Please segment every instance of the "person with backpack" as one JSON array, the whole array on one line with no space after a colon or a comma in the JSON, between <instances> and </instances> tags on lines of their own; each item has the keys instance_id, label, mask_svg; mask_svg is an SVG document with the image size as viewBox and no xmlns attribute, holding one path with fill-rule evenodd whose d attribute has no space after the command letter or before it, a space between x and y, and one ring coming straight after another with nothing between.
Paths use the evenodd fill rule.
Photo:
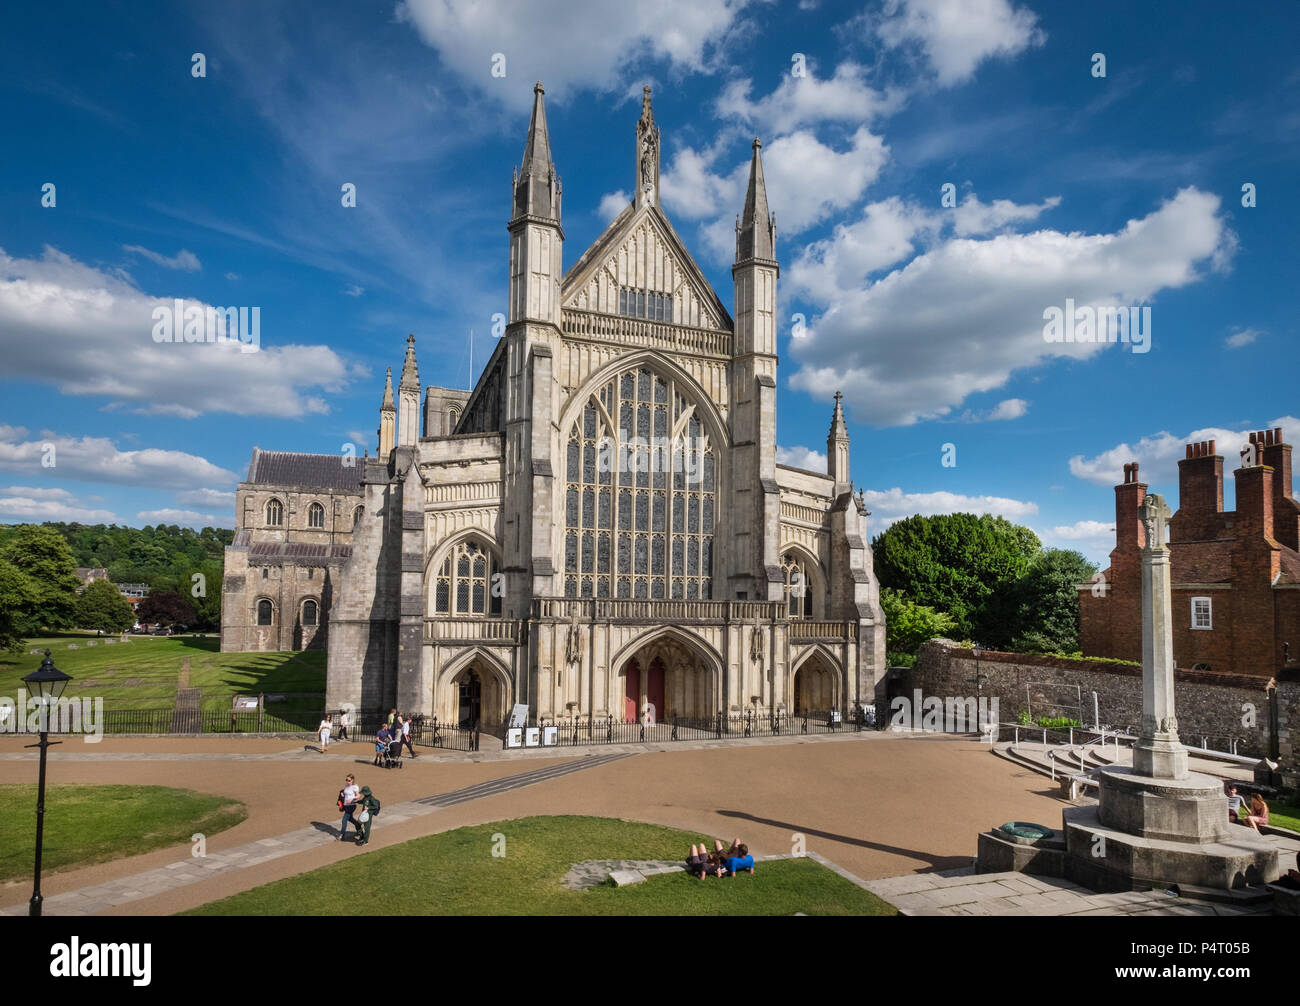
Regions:
<instances>
[{"instance_id":1,"label":"person with backpack","mask_svg":"<svg viewBox=\"0 0 1300 1006\"><path fill-rule=\"evenodd\" d=\"M380 812L381 805L379 800L373 796L371 790L368 786L361 789L361 798L356 802L357 816L361 831L356 844L360 847L368 844L374 817Z\"/></svg>"}]
</instances>

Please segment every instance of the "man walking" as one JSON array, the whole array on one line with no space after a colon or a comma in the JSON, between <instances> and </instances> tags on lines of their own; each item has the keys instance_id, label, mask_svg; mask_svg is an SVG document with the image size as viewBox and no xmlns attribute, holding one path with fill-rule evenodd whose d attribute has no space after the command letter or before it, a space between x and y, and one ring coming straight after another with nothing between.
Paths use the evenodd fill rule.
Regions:
<instances>
[{"instance_id":1,"label":"man walking","mask_svg":"<svg viewBox=\"0 0 1300 1006\"><path fill-rule=\"evenodd\" d=\"M341 710L338 723L339 735L338 739L341 741L350 741L348 734L348 729L350 722L349 714L347 709Z\"/></svg>"},{"instance_id":2,"label":"man walking","mask_svg":"<svg viewBox=\"0 0 1300 1006\"><path fill-rule=\"evenodd\" d=\"M373 796L369 786L361 788L361 796L357 803L359 823L361 831L356 844L360 847L367 844L369 840L373 819L378 813L380 809L380 802Z\"/></svg>"},{"instance_id":3,"label":"man walking","mask_svg":"<svg viewBox=\"0 0 1300 1006\"><path fill-rule=\"evenodd\" d=\"M399 714L398 720L400 725L400 738L401 744L405 746L412 758L419 757L414 751L410 738L411 728L411 719L408 717L404 717ZM401 749L399 745L399 753Z\"/></svg>"}]
</instances>

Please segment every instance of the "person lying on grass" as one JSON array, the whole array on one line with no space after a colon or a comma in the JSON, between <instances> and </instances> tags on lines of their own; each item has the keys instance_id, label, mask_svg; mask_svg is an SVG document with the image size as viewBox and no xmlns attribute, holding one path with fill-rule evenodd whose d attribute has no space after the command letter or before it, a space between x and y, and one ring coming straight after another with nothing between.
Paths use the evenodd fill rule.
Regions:
<instances>
[{"instance_id":1,"label":"person lying on grass","mask_svg":"<svg viewBox=\"0 0 1300 1006\"><path fill-rule=\"evenodd\" d=\"M698 845L692 844L690 848L690 852L686 860L686 872L702 881L709 871L709 858L704 843Z\"/></svg>"},{"instance_id":2,"label":"person lying on grass","mask_svg":"<svg viewBox=\"0 0 1300 1006\"><path fill-rule=\"evenodd\" d=\"M744 870L750 873L754 873L754 861L747 848L737 837L733 839L730 847L724 854L721 840L715 840L715 847L714 854L719 860L723 869L722 876L734 876L737 871Z\"/></svg>"}]
</instances>

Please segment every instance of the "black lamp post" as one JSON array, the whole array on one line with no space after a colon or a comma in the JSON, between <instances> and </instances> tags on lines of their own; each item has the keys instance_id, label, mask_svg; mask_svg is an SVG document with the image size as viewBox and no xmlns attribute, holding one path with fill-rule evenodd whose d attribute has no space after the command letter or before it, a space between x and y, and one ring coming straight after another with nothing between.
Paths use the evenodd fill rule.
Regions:
<instances>
[{"instance_id":1,"label":"black lamp post","mask_svg":"<svg viewBox=\"0 0 1300 1006\"><path fill-rule=\"evenodd\" d=\"M55 668L48 648L39 669L22 679L29 691L39 696L40 706L40 743L26 747L39 747L40 755L34 871L34 890L29 905L29 916L37 917L41 915L43 899L40 890L47 749L60 742L49 742L48 737L51 714L57 713L57 705L71 677Z\"/></svg>"}]
</instances>

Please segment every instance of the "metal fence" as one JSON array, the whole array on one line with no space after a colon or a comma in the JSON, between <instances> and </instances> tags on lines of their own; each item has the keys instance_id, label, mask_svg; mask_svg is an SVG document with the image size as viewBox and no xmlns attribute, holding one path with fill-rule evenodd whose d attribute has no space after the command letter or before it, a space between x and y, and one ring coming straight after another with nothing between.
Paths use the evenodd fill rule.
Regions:
<instances>
[{"instance_id":1,"label":"metal fence","mask_svg":"<svg viewBox=\"0 0 1300 1006\"><path fill-rule=\"evenodd\" d=\"M570 746L612 744L661 743L700 740L734 740L747 738L836 733L846 731L859 731L875 726L872 711L858 709L846 719L829 711L757 713L751 712L724 714L720 712L711 717L697 718L675 717L653 722L619 720L612 717L530 718L527 726L543 728L543 736L539 739L543 746ZM555 727L554 743L547 745L544 728Z\"/></svg>"}]
</instances>

